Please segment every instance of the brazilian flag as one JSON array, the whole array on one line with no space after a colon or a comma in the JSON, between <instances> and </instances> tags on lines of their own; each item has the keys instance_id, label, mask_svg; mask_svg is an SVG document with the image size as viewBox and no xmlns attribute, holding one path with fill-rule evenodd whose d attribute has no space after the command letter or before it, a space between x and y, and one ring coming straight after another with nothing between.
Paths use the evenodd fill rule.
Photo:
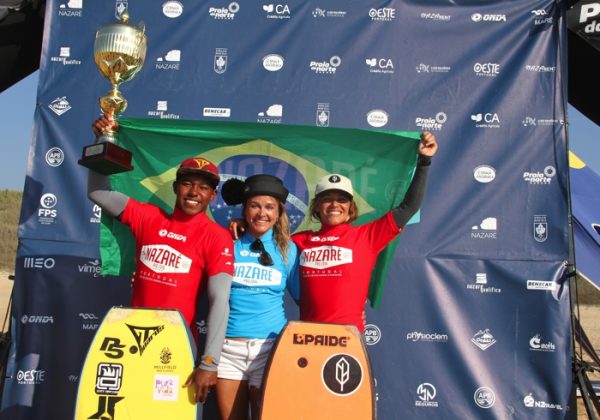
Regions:
<instances>
[{"instance_id":1,"label":"brazilian flag","mask_svg":"<svg viewBox=\"0 0 600 420\"><path fill-rule=\"evenodd\" d=\"M111 176L112 188L140 201L153 203L171 212L175 202L172 186L178 166L185 159L191 157L203 157L218 166L222 182L232 177L243 178L260 173L267 173L281 178L290 192L286 205L293 231L319 228L319 223L311 218L308 210L316 184L321 177L330 173L340 173L352 179L360 217L354 224L362 224L380 217L402 201L416 167L419 132L370 130L275 124L155 119L120 119L119 144L132 152L134 170ZM101 252L104 275L131 275L134 268L134 243L128 228L106 216L101 227ZM369 299L374 307L378 305L387 271L386 267L396 248L395 241L381 253L372 277ZM208 211L209 217L226 227L232 218L240 217L239 208L227 207L220 196L211 203Z\"/></svg>"}]
</instances>

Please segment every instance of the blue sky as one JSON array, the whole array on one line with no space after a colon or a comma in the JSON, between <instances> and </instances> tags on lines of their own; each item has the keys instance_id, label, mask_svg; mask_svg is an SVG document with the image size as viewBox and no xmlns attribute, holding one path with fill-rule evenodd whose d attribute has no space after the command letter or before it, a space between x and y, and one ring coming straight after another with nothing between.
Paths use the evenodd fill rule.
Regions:
<instances>
[{"instance_id":1,"label":"blue sky","mask_svg":"<svg viewBox=\"0 0 600 420\"><path fill-rule=\"evenodd\" d=\"M0 94L0 124L2 128L5 147L0 155L0 165L3 175L0 179L0 190L6 189L22 191L24 186L28 154L32 136L32 126L35 107L38 78L38 71ZM571 150L591 168L596 172L600 174L600 127L593 123L574 108L569 106L570 131L569 138Z\"/></svg>"}]
</instances>

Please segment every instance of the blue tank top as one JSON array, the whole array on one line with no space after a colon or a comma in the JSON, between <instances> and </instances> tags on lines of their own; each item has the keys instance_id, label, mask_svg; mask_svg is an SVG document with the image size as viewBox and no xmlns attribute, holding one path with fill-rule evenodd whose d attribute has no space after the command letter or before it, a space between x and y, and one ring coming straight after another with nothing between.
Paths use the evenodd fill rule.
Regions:
<instances>
[{"instance_id":1,"label":"blue tank top","mask_svg":"<svg viewBox=\"0 0 600 420\"><path fill-rule=\"evenodd\" d=\"M299 301L300 293L298 266L298 254L296 245L290 241L287 256L287 261L284 260L274 241L272 228L260 238L266 250L271 256L275 265L269 266L261 265L258 260L259 253L251 251L250 246L256 239L247 232L234 244L235 256L235 268L230 297L230 312L226 336L231 337L254 338L274 338L278 336L287 321L282 303L286 288L294 300Z\"/></svg>"}]
</instances>

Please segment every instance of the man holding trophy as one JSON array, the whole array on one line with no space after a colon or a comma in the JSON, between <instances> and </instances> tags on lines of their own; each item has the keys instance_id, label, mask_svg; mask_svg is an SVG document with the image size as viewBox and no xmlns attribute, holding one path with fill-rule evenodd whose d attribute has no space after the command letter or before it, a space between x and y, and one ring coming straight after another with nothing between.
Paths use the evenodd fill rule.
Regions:
<instances>
[{"instance_id":1,"label":"man holding trophy","mask_svg":"<svg viewBox=\"0 0 600 420\"><path fill-rule=\"evenodd\" d=\"M143 63L146 49L146 40L142 30L127 24L128 17L125 12L120 22L100 27L96 35L95 52L96 62L101 72L111 81L113 88L99 103L105 114L93 123L92 127L97 139L96 143L85 147L79 163L89 168L88 181L88 197L108 214L129 227L136 241L136 269L133 280L132 307L144 307L178 309L192 330L195 339L199 338L196 323L196 302L200 291L206 290L209 304L205 350L184 386L195 385L194 400L205 403L211 387L217 382L217 369L226 328L229 310L228 302L233 272L233 243L229 232L208 218L206 211L209 204L216 196L220 179L217 167L209 161L200 157L185 159L178 168L173 188L176 197L174 209L170 214L156 206L138 201L112 189L107 175L132 169L130 163L131 153L113 144L119 125L112 117L124 111L127 103L117 88L120 83L130 79L139 71ZM156 260L153 256L167 248L171 258Z\"/></svg>"}]
</instances>

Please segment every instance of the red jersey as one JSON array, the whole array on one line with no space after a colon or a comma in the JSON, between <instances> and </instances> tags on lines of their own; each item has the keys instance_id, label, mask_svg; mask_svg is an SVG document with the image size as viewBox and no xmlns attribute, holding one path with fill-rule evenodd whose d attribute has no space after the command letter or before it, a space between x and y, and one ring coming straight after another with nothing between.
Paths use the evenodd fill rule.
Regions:
<instances>
[{"instance_id":1,"label":"red jersey","mask_svg":"<svg viewBox=\"0 0 600 420\"><path fill-rule=\"evenodd\" d=\"M292 238L300 250L300 272L301 284L300 319L304 321L325 322L356 325L362 333L364 329L362 315L367 297L371 274L379 252L385 248L402 230L395 224L391 211L373 222L354 227L346 223L332 227L323 225L319 232L305 231L294 234Z\"/></svg>"},{"instance_id":2,"label":"red jersey","mask_svg":"<svg viewBox=\"0 0 600 420\"><path fill-rule=\"evenodd\" d=\"M156 206L129 199L121 218L122 223L128 225L136 239L136 269L133 286L132 307L177 308L189 324L192 331L197 331L193 324L196 320L196 297L206 289L207 277L220 273L233 274L233 242L228 231L209 219L205 212L190 216L176 208L171 215Z\"/></svg>"}]
</instances>

